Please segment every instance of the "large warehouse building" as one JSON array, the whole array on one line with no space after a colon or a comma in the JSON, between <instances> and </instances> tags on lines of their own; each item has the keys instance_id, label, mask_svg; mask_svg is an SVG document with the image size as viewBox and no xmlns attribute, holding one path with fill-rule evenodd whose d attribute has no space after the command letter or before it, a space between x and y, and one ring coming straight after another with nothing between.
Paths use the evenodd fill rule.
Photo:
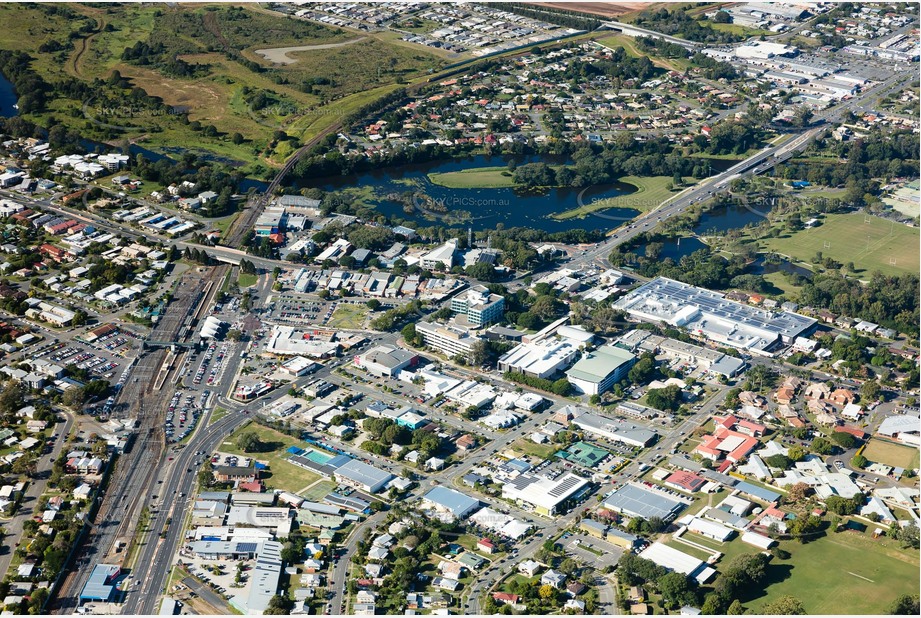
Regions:
<instances>
[{"instance_id":1,"label":"large warehouse building","mask_svg":"<svg viewBox=\"0 0 921 618\"><path fill-rule=\"evenodd\" d=\"M648 519L652 517L658 517L664 520L669 520L690 504L690 500L680 498L676 495L652 488L636 482L632 482L618 488L615 492L608 497L604 504L605 507L628 516Z\"/></svg>"},{"instance_id":2,"label":"large warehouse building","mask_svg":"<svg viewBox=\"0 0 921 618\"><path fill-rule=\"evenodd\" d=\"M625 420L611 418L592 413L584 413L573 418L571 422L581 429L613 442L618 442L637 447L644 448L654 443L658 435L655 431Z\"/></svg>"},{"instance_id":3,"label":"large warehouse building","mask_svg":"<svg viewBox=\"0 0 921 618\"><path fill-rule=\"evenodd\" d=\"M523 474L503 485L502 490L502 497L530 507L537 513L548 516L563 512L568 501L579 497L589 485L588 481L569 472L553 479L530 474Z\"/></svg>"},{"instance_id":4,"label":"large warehouse building","mask_svg":"<svg viewBox=\"0 0 921 618\"><path fill-rule=\"evenodd\" d=\"M795 313L782 311L776 312L759 309L729 300L719 293L696 287L663 277L659 277L633 291L614 303L614 307L625 311L635 318L646 322L659 323L663 322L674 327L683 327L693 334L718 343L769 357L781 343L788 344L812 331L818 321Z\"/></svg>"}]
</instances>

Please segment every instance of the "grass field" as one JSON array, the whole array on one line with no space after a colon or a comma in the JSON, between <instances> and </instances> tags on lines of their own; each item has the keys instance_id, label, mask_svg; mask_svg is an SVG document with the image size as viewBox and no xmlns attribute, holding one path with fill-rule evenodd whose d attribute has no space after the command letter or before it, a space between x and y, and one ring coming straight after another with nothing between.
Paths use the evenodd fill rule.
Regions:
<instances>
[{"instance_id":1,"label":"grass field","mask_svg":"<svg viewBox=\"0 0 921 618\"><path fill-rule=\"evenodd\" d=\"M253 458L268 465L270 470L261 474L268 488L279 489L296 492L319 480L320 476L286 461L288 454L287 449L292 446L304 447L303 442L282 433L255 423L251 423L238 429L217 447L222 452L240 455ZM249 432L255 432L266 447L265 452L253 453L243 453L236 443L239 436Z\"/></svg>"},{"instance_id":2,"label":"grass field","mask_svg":"<svg viewBox=\"0 0 921 618\"><path fill-rule=\"evenodd\" d=\"M774 33L768 30L748 28L740 25L727 23L718 23L711 21L704 22L715 30L723 32L729 32L733 34L749 37L764 35L766 36L770 36Z\"/></svg>"},{"instance_id":3,"label":"grass field","mask_svg":"<svg viewBox=\"0 0 921 618\"><path fill-rule=\"evenodd\" d=\"M231 215L217 219L211 220L211 227L220 232L222 236L226 234L227 230L229 229L240 213L235 213Z\"/></svg>"},{"instance_id":4,"label":"grass field","mask_svg":"<svg viewBox=\"0 0 921 618\"><path fill-rule=\"evenodd\" d=\"M216 407L212 412L209 419L209 426L215 423L228 415L229 411L227 409L220 407Z\"/></svg>"},{"instance_id":5,"label":"grass field","mask_svg":"<svg viewBox=\"0 0 921 618\"><path fill-rule=\"evenodd\" d=\"M902 593L918 593L919 560L916 552L903 551L890 545L891 541L887 539L874 540L869 535L852 532L843 532L829 535L806 544L790 541L781 542L781 547L791 553L791 560L773 560L768 568L769 584L766 591L742 600L744 605L757 613L763 605L783 595L791 595L802 601L808 614L883 614L890 603Z\"/></svg>"},{"instance_id":6,"label":"grass field","mask_svg":"<svg viewBox=\"0 0 921 618\"><path fill-rule=\"evenodd\" d=\"M794 285L788 280L784 274L778 271L773 273L767 273L762 275L763 279L779 290L784 294L789 296L793 296L799 293L801 287Z\"/></svg>"},{"instance_id":7,"label":"grass field","mask_svg":"<svg viewBox=\"0 0 921 618\"><path fill-rule=\"evenodd\" d=\"M307 490L300 492L300 495L309 501L319 502L327 495L335 490L337 486L335 482L327 480L321 480L308 488Z\"/></svg>"},{"instance_id":8,"label":"grass field","mask_svg":"<svg viewBox=\"0 0 921 618\"><path fill-rule=\"evenodd\" d=\"M240 288L244 288L254 286L258 281L258 276L253 274L241 273L238 279L238 284Z\"/></svg>"},{"instance_id":9,"label":"grass field","mask_svg":"<svg viewBox=\"0 0 921 618\"><path fill-rule=\"evenodd\" d=\"M514 186L514 181L507 167L488 167L452 172L428 174L429 180L434 184L450 188L460 189L475 188L508 188Z\"/></svg>"},{"instance_id":10,"label":"grass field","mask_svg":"<svg viewBox=\"0 0 921 618\"><path fill-rule=\"evenodd\" d=\"M616 34L597 40L598 43L612 49L622 47L629 56L636 57L649 57L653 64L662 68L669 70L682 71L692 63L687 59L671 58L667 59L656 56L652 56L638 49L633 38L622 34Z\"/></svg>"},{"instance_id":11,"label":"grass field","mask_svg":"<svg viewBox=\"0 0 921 618\"><path fill-rule=\"evenodd\" d=\"M537 457L542 459L546 459L559 450L561 446L554 444L537 444L531 440L526 438L521 438L511 445L512 449L518 452Z\"/></svg>"},{"instance_id":12,"label":"grass field","mask_svg":"<svg viewBox=\"0 0 921 618\"><path fill-rule=\"evenodd\" d=\"M665 542L667 546L699 559L700 560L705 561L709 558L711 554L707 552L686 544L677 539L672 539Z\"/></svg>"},{"instance_id":13,"label":"grass field","mask_svg":"<svg viewBox=\"0 0 921 618\"><path fill-rule=\"evenodd\" d=\"M340 303L335 310L327 323L328 327L347 329L362 329L370 310L366 305L344 304Z\"/></svg>"},{"instance_id":14,"label":"grass field","mask_svg":"<svg viewBox=\"0 0 921 618\"><path fill-rule=\"evenodd\" d=\"M621 182L638 187L635 192L628 194L591 202L575 208L552 215L553 219L562 220L583 217L593 212L611 208L630 208L644 212L654 209L676 192L667 190L667 185L672 182L672 178L665 176L644 177L626 176L620 179ZM693 182L693 179L685 178L685 182Z\"/></svg>"},{"instance_id":15,"label":"grass field","mask_svg":"<svg viewBox=\"0 0 921 618\"><path fill-rule=\"evenodd\" d=\"M253 50L275 46L336 43L354 39L356 33L293 19L254 5L240 8L214 4L174 5L137 4L102 7L98 5L69 4L66 9L22 3L0 6L0 49L27 51L33 57L32 68L49 82L57 83L65 79L104 80L88 102L60 92L50 96L46 111L26 115L26 119L46 125L51 115L59 123L80 131L83 137L100 140L130 138L155 151L179 155L178 147L246 164L241 171L260 177L280 164L293 152L295 144L281 139L272 150L265 147L279 128L295 138L309 139L380 96L441 68L452 59L426 48L393 40L396 33L371 34L362 42L340 48L298 53L299 62L288 66L273 66ZM208 65L193 77L169 76L157 62L144 66L122 60L123 51L139 42L164 43L176 57L191 66ZM116 69L128 82L128 87L138 87L169 105L187 112L190 119L216 126L219 135L207 137L165 110L119 104L129 92L108 79ZM272 103L254 111L241 94L244 88L268 92ZM39 45L52 41L65 46L61 52L38 51ZM230 137L235 131L244 135L244 143L234 144ZM263 68L259 72L237 59L241 57Z\"/></svg>"},{"instance_id":16,"label":"grass field","mask_svg":"<svg viewBox=\"0 0 921 618\"><path fill-rule=\"evenodd\" d=\"M916 448L891 442L877 438L873 438L868 443L862 454L870 461L883 464L894 467L899 467L907 469L919 468L919 456L921 452Z\"/></svg>"},{"instance_id":17,"label":"grass field","mask_svg":"<svg viewBox=\"0 0 921 618\"><path fill-rule=\"evenodd\" d=\"M862 276L868 277L875 270L891 275L919 272L919 229L891 222L878 217L856 213L827 215L823 223L817 227L761 241L767 249L804 261L809 261L819 252L843 264L853 262Z\"/></svg>"}]
</instances>

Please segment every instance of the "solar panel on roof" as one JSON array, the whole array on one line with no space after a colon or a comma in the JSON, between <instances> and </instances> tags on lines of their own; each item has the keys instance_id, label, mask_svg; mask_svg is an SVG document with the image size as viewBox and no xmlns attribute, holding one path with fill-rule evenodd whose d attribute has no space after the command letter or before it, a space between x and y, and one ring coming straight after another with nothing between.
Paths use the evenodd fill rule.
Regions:
<instances>
[{"instance_id":1,"label":"solar panel on roof","mask_svg":"<svg viewBox=\"0 0 921 618\"><path fill-rule=\"evenodd\" d=\"M236 551L239 553L252 553L256 551L257 547L257 543L245 542L241 542L236 544Z\"/></svg>"}]
</instances>

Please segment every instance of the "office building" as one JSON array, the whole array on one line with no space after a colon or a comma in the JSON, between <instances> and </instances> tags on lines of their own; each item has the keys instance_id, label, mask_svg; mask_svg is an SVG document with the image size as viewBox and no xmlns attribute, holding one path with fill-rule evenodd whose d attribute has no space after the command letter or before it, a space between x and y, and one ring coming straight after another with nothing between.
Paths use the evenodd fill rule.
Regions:
<instances>
[{"instance_id":1,"label":"office building","mask_svg":"<svg viewBox=\"0 0 921 618\"><path fill-rule=\"evenodd\" d=\"M501 357L498 362L498 367L501 372L513 371L534 377L546 379L567 368L575 359L579 352L578 347L568 340L558 341L551 339L545 339L537 342L520 344Z\"/></svg>"},{"instance_id":2,"label":"office building","mask_svg":"<svg viewBox=\"0 0 921 618\"><path fill-rule=\"evenodd\" d=\"M589 486L589 481L573 474L568 472L554 478L534 475L529 473L520 475L506 483L502 488L502 497L516 502L531 509L540 514L550 516L564 511L568 503L582 495Z\"/></svg>"},{"instance_id":3,"label":"office building","mask_svg":"<svg viewBox=\"0 0 921 618\"><path fill-rule=\"evenodd\" d=\"M450 357L461 355L469 360L475 346L481 339L471 333L468 329L452 325L444 326L432 323L422 322L416 324L416 331L422 338L425 345Z\"/></svg>"},{"instance_id":4,"label":"office building","mask_svg":"<svg viewBox=\"0 0 921 618\"><path fill-rule=\"evenodd\" d=\"M504 311L504 298L499 295L490 293L488 289L483 286L475 286L463 292L451 299L451 311L459 315L464 316L469 324L478 327L488 325L501 319Z\"/></svg>"}]
</instances>

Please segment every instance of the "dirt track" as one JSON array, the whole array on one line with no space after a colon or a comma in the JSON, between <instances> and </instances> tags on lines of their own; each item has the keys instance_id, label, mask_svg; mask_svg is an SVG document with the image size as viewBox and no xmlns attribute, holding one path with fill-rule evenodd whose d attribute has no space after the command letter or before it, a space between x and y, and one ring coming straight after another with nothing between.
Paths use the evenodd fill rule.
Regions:
<instances>
[{"instance_id":1,"label":"dirt track","mask_svg":"<svg viewBox=\"0 0 921 618\"><path fill-rule=\"evenodd\" d=\"M274 48L255 50L255 53L262 56L267 60L276 64L292 64L298 62L298 59L287 55L292 52L323 50L336 48L360 42L368 37L360 37L345 42L302 46Z\"/></svg>"}]
</instances>

